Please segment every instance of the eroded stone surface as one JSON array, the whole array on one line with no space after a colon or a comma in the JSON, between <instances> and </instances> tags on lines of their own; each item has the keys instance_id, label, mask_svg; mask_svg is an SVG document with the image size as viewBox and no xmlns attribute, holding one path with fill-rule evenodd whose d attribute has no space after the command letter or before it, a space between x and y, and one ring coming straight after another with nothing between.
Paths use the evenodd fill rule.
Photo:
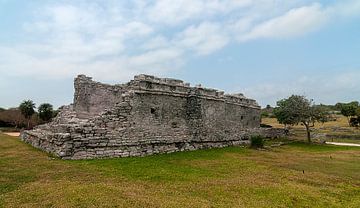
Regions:
<instances>
[{"instance_id":1,"label":"eroded stone surface","mask_svg":"<svg viewBox=\"0 0 360 208\"><path fill-rule=\"evenodd\" d=\"M255 100L249 99L240 94L230 95L225 95L224 92L200 87L192 87L180 80L143 75L136 76L128 83L116 85L110 85L92 81L92 78L80 74L75 80L74 84L75 88L74 101L72 105L62 107L61 111L51 123L39 126L33 130L22 132L21 137L25 142L65 159L81 159L94 158L139 156L188 150L246 144L251 134L261 134L272 137L277 133L270 129L266 130L259 129L260 121L260 108Z\"/></svg>"}]
</instances>

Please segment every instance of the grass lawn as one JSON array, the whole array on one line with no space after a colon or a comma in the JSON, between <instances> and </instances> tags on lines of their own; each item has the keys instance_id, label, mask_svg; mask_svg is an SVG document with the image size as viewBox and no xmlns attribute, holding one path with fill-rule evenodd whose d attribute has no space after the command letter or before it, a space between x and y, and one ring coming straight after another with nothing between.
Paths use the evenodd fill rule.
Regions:
<instances>
[{"instance_id":1,"label":"grass lawn","mask_svg":"<svg viewBox=\"0 0 360 208\"><path fill-rule=\"evenodd\" d=\"M360 207L360 148L354 147L345 147L312 145L296 142L269 150L260 151L239 147L234 147L159 155L140 158L128 158L97 160L67 161L52 158L46 154L23 143L17 138L0 134L0 207L183 207Z\"/></svg>"}]
</instances>

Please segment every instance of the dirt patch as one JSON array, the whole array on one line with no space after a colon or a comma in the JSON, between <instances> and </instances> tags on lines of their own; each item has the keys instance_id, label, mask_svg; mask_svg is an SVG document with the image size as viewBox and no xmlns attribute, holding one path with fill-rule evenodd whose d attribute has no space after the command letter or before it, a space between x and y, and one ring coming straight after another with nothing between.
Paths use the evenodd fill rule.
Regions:
<instances>
[{"instance_id":1,"label":"dirt patch","mask_svg":"<svg viewBox=\"0 0 360 208\"><path fill-rule=\"evenodd\" d=\"M10 136L19 137L20 136L20 132L4 132L2 133Z\"/></svg>"},{"instance_id":2,"label":"dirt patch","mask_svg":"<svg viewBox=\"0 0 360 208\"><path fill-rule=\"evenodd\" d=\"M329 144L341 146L356 146L360 147L360 144L348 143L333 142L326 142L326 144Z\"/></svg>"}]
</instances>

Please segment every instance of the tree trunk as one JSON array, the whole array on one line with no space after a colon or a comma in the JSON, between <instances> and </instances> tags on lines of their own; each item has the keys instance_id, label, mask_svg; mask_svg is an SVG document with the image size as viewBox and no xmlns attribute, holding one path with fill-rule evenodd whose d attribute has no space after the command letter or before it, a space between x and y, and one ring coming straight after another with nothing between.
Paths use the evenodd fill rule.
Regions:
<instances>
[{"instance_id":1,"label":"tree trunk","mask_svg":"<svg viewBox=\"0 0 360 208\"><path fill-rule=\"evenodd\" d=\"M28 119L27 124L27 128L29 131L30 127L30 119Z\"/></svg>"},{"instance_id":2,"label":"tree trunk","mask_svg":"<svg viewBox=\"0 0 360 208\"><path fill-rule=\"evenodd\" d=\"M306 128L307 134L307 139L310 144L311 142L311 137L309 124L305 123L304 124Z\"/></svg>"},{"instance_id":3,"label":"tree trunk","mask_svg":"<svg viewBox=\"0 0 360 208\"><path fill-rule=\"evenodd\" d=\"M351 127L350 118L352 117L348 116L347 115L347 119L349 127Z\"/></svg>"}]
</instances>

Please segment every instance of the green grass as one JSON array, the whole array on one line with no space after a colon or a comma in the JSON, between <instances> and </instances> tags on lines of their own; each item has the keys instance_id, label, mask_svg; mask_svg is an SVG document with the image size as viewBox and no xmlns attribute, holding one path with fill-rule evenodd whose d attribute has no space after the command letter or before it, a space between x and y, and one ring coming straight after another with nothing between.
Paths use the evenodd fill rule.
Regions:
<instances>
[{"instance_id":1,"label":"green grass","mask_svg":"<svg viewBox=\"0 0 360 208\"><path fill-rule=\"evenodd\" d=\"M256 150L238 147L234 147L149 156L150 157L71 161L50 158L47 154L21 142L18 138L0 134L0 207L360 207L360 148L310 144L298 142L292 142L282 139L287 145L266 150Z\"/></svg>"}]
</instances>

